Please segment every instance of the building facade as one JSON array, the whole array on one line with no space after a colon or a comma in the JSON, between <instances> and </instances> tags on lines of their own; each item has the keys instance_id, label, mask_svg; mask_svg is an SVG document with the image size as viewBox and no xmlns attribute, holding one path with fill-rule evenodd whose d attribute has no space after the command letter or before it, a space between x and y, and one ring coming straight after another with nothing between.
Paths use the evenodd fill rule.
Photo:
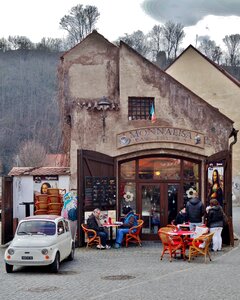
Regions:
<instances>
[{"instance_id":1,"label":"building facade","mask_svg":"<svg viewBox=\"0 0 240 300\"><path fill-rule=\"evenodd\" d=\"M98 206L103 210L115 214L116 219L120 216L122 205L129 205L144 219L143 238L155 239L158 228L172 221L180 208L189 199L192 189L196 189L205 204L208 200L208 188L211 184L213 170L218 169L224 195L230 194L231 186L227 181L231 172L231 153L236 137L232 120L163 71L140 55L122 41L118 47L111 43L94 30L89 36L62 56L58 71L60 88L59 97L64 123L63 127L65 148L70 158L71 180L71 188L78 188L79 204L79 224L84 221L84 214ZM224 196L224 209L231 213L231 200Z\"/></svg>"},{"instance_id":2,"label":"building facade","mask_svg":"<svg viewBox=\"0 0 240 300\"><path fill-rule=\"evenodd\" d=\"M210 104L220 110L224 114L233 120L234 120L234 126L236 130L240 130L240 119L238 111L236 108L239 107L240 101L240 82L218 65L214 63L191 45L190 45L165 71L185 86L204 99ZM233 149L233 167L232 171L233 175L233 203L236 205L240 205L240 144L238 141Z\"/></svg>"}]
</instances>

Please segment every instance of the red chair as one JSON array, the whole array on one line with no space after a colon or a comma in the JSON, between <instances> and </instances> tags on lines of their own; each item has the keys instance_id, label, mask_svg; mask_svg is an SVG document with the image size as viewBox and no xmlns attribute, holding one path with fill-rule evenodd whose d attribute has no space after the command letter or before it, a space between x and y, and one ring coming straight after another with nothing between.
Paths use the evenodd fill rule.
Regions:
<instances>
[{"instance_id":1,"label":"red chair","mask_svg":"<svg viewBox=\"0 0 240 300\"><path fill-rule=\"evenodd\" d=\"M140 236L141 231L144 221L142 220L138 220L138 225L136 226L134 226L130 228L128 234L127 232L125 240L126 242L126 247L128 247L128 243L130 242L134 243L138 243L140 247L141 245L142 247Z\"/></svg>"},{"instance_id":2,"label":"red chair","mask_svg":"<svg viewBox=\"0 0 240 300\"><path fill-rule=\"evenodd\" d=\"M162 243L163 247L162 253L160 259L162 260L163 257L165 253L168 253L170 256L170 262L172 262L172 259L173 253L176 257L176 252L179 251L183 256L184 261L185 259L185 245L181 237L179 236L173 236L169 233L171 232L164 231L160 229L158 232L159 237Z\"/></svg>"},{"instance_id":3,"label":"red chair","mask_svg":"<svg viewBox=\"0 0 240 300\"><path fill-rule=\"evenodd\" d=\"M90 246L96 245L97 244L100 248L101 244L101 240L99 236L98 237L96 231L92 229L88 229L86 224L81 224L81 226L84 232L86 239L87 244L86 247L87 249Z\"/></svg>"}]
</instances>

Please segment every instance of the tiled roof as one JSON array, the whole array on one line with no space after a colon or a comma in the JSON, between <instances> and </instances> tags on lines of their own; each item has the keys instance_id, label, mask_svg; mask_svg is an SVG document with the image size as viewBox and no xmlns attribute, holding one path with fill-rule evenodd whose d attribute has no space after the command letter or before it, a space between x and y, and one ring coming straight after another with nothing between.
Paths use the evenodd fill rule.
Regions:
<instances>
[{"instance_id":1,"label":"tiled roof","mask_svg":"<svg viewBox=\"0 0 240 300\"><path fill-rule=\"evenodd\" d=\"M9 173L8 175L11 176L17 176L26 175L31 176L40 175L38 176L45 175L70 175L70 168L68 167L34 167L36 168L30 167L13 167Z\"/></svg>"}]
</instances>

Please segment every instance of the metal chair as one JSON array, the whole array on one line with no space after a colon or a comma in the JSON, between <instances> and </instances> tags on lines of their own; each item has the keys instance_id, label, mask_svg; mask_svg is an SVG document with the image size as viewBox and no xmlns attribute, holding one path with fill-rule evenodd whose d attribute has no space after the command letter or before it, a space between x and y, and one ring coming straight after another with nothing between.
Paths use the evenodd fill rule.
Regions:
<instances>
[{"instance_id":1,"label":"metal chair","mask_svg":"<svg viewBox=\"0 0 240 300\"><path fill-rule=\"evenodd\" d=\"M88 246L99 245L99 246L101 250L101 240L99 236L97 236L97 232L96 231L92 229L88 229L86 224L81 224L81 226L84 232L86 239L87 244L86 247L86 248L90 247Z\"/></svg>"}]
</instances>

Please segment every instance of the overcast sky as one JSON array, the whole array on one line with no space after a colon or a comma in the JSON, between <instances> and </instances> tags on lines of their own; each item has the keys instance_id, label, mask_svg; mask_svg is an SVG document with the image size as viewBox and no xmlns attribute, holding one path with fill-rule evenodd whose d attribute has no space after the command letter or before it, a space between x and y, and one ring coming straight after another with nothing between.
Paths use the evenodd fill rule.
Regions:
<instances>
[{"instance_id":1,"label":"overcast sky","mask_svg":"<svg viewBox=\"0 0 240 300\"><path fill-rule=\"evenodd\" d=\"M142 30L145 34L150 31L155 24L162 24L169 20L182 23L185 27L184 30L186 34L183 46L188 46L191 42L195 47L196 35L208 35L219 44L225 35L240 33L240 0L1 0L0 37L6 38L10 35L19 35L28 37L33 42L40 42L42 37L62 38L67 33L59 28L59 24L60 20L64 15L69 13L70 9L78 4L89 5L95 5L98 9L100 13L100 18L97 24L98 31L105 36L108 40L112 41L126 33L130 34L137 30Z\"/></svg>"}]
</instances>

